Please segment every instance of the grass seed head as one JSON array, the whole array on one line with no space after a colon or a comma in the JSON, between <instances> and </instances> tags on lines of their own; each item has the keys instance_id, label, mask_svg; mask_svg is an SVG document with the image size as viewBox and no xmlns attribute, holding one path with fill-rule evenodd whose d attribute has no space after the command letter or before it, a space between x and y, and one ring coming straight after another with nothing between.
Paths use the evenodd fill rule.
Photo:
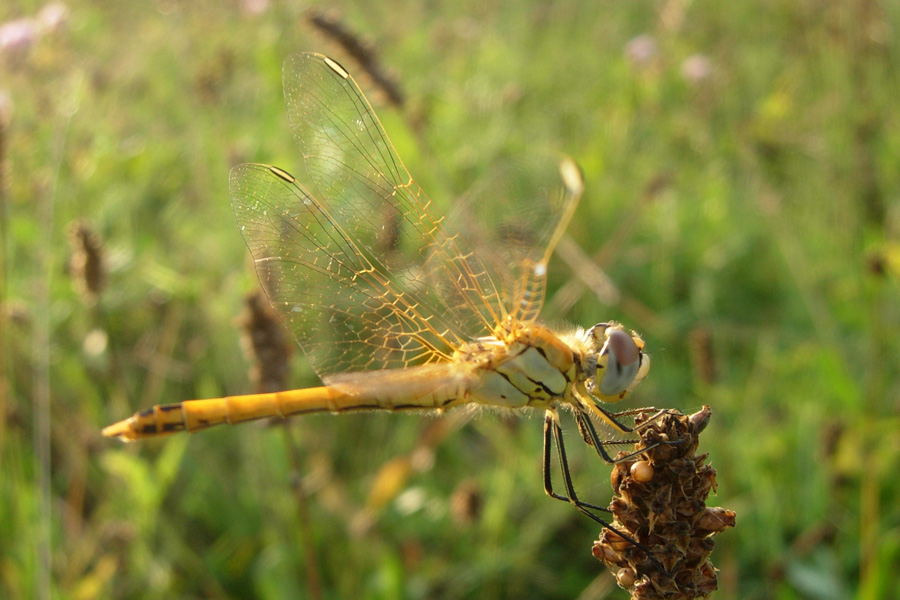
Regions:
<instances>
[{"instance_id":1,"label":"grass seed head","mask_svg":"<svg viewBox=\"0 0 900 600\"><path fill-rule=\"evenodd\" d=\"M73 285L77 291L89 305L94 305L106 284L106 270L102 240L87 220L77 220L68 226L67 231L71 252L69 270Z\"/></svg>"},{"instance_id":2,"label":"grass seed head","mask_svg":"<svg viewBox=\"0 0 900 600\"><path fill-rule=\"evenodd\" d=\"M287 389L290 369L289 359L293 351L293 347L269 302L259 289L246 295L244 301L244 309L241 317L242 335L241 342L245 355L251 360L250 378L257 393L267 393Z\"/></svg>"},{"instance_id":3,"label":"grass seed head","mask_svg":"<svg viewBox=\"0 0 900 600\"><path fill-rule=\"evenodd\" d=\"M715 470L706 463L707 454L697 455L698 437L708 424L711 413L708 406L693 415L665 414L639 429L640 437L636 450L651 448L639 456L616 464L611 477L615 495L609 507L614 516L613 526L641 544L650 554L610 530L604 530L593 548L593 555L615 573L619 585L630 592L633 600L684 600L707 597L716 587L716 570L709 560L714 535L735 524L735 512L727 509L705 507L708 494L716 489ZM642 416L635 420L638 426L649 416Z\"/></svg>"}]
</instances>

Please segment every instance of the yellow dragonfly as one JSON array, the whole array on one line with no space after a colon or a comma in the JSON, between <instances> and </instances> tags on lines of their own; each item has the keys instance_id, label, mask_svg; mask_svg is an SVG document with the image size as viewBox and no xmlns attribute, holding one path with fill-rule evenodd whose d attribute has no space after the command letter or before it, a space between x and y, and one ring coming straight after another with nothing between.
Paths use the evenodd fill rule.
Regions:
<instances>
[{"instance_id":1,"label":"yellow dragonfly","mask_svg":"<svg viewBox=\"0 0 900 600\"><path fill-rule=\"evenodd\" d=\"M543 301L549 257L571 218L584 188L580 170L571 159L528 169L503 192L513 203L486 197L459 211L454 220L442 214L410 176L359 86L339 63L323 55L308 53L287 58L282 78L292 133L300 146L312 187L305 187L283 168L260 164L242 164L231 170L230 187L236 221L254 259L260 281L282 321L292 331L324 385L307 389L190 401L151 407L102 430L104 435L129 441L270 417L363 410L442 410L461 405L484 405L514 409L545 410L543 467L545 491L551 496L571 503L603 526L611 527L595 513L607 509L578 500L569 475L558 410L572 410L582 436L607 462L613 462L595 428L595 421L604 422L623 434L633 431L617 419L654 408L612 413L600 404L622 400L647 374L650 362L640 337L613 321L562 332L549 329L536 322ZM566 495L554 492L550 479L552 444L556 444Z\"/></svg>"}]
</instances>

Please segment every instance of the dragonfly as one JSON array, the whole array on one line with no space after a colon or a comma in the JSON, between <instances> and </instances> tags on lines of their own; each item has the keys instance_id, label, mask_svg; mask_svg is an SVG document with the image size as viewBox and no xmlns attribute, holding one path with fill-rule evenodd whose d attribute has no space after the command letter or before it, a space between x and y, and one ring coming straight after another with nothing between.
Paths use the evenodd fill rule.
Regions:
<instances>
[{"instance_id":1,"label":"dragonfly","mask_svg":"<svg viewBox=\"0 0 900 600\"><path fill-rule=\"evenodd\" d=\"M573 486L563 441L560 410L571 410L583 439L608 463L617 462L605 448L620 441L601 440L596 424L605 423L623 435L635 431L620 420L651 409L612 412L602 405L623 400L647 375L650 363L642 338L614 321L559 332L537 322L544 298L549 257L571 219L585 188L581 171L570 157L534 166L495 193L445 216L411 177L358 84L338 62L321 54L305 53L288 57L283 66L283 84L291 130L300 148L311 185L306 185L282 168L263 164L241 164L230 172L230 190L236 222L253 257L259 280L277 314L294 336L324 385L305 389L188 401L151 407L103 429L103 435L129 441L272 417L368 410L440 412L462 404L544 411L543 484L548 496L571 503L606 528L613 528L596 513L609 510L580 500ZM551 474L555 444L565 492L554 491Z\"/></svg>"}]
</instances>

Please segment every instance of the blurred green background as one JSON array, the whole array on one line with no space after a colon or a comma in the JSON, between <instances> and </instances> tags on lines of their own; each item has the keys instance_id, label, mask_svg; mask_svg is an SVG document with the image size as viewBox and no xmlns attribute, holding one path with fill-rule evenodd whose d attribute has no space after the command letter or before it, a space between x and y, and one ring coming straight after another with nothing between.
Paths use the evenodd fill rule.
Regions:
<instances>
[{"instance_id":1,"label":"blurred green background","mask_svg":"<svg viewBox=\"0 0 900 600\"><path fill-rule=\"evenodd\" d=\"M544 320L588 325L614 317L644 334L654 368L628 404L695 409L709 403L714 416L700 443L718 471L719 493L709 503L737 510L738 525L715 540L721 598L893 598L900 586L900 383L900 244L900 3L871 1L772 0L742 3L668 1L523 3L483 2L336 2L327 17L368 42L406 100L392 105L347 50L309 20L328 6L259 0L159 2L5 2L0 10L0 59L2 291L0 393L0 598L626 598L590 553L598 528L571 507L544 496L540 480L541 419L488 414L473 420L385 415L312 416L277 427L254 424L127 446L100 436L100 427L149 405L252 391L239 325L243 296L258 286L231 214L227 180L230 166L251 159L302 172L302 161L287 128L279 74L283 58L302 49L328 53L357 75L409 169L433 198L444 204L468 190L500 156L523 151L563 151L584 168L587 192L552 267ZM609 498L608 468L572 434L569 452L581 496L604 505ZM291 360L290 386L314 385L316 379L298 351ZM106 285L95 294L82 288L98 283L90 268L102 254ZM76 236L76 222L94 232Z\"/></svg>"}]
</instances>

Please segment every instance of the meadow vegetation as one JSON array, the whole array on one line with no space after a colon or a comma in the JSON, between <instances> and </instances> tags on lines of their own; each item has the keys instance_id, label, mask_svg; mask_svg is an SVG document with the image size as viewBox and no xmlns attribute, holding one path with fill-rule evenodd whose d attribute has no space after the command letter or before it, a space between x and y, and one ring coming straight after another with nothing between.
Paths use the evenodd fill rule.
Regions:
<instances>
[{"instance_id":1,"label":"meadow vegetation","mask_svg":"<svg viewBox=\"0 0 900 600\"><path fill-rule=\"evenodd\" d=\"M527 152L562 152L575 158L585 173L586 193L551 268L544 321L584 325L615 318L643 334L654 363L650 375L627 403L694 410L709 403L714 414L701 442L718 474L718 504L738 511L737 528L719 535L714 555L722 598L887 598L900 587L900 362L900 4L875 0L726 2L454 2L431 8L413 1L339 2L332 17L368 42L404 99L393 104L342 45L310 23L310 6L292 2L71 2L54 22L0 35L0 252L0 598L289 598L484 598L625 598L590 551L599 529L570 506L544 496L539 472L542 419L499 415L427 417L373 414L308 417L283 426L255 424L131 445L100 437L100 428L152 404L252 392L238 321L245 295L259 286L229 207L228 170L240 161L269 162L299 174L304 165L287 126L280 76L282 59L298 50L328 53L357 75L411 174L443 207L478 184L501 158ZM609 471L568 422L570 459L581 496L603 505L610 499ZM41 14L41 2L4 2L0 25ZM291 358L290 386L315 385L318 381L298 351ZM103 261L102 276L90 270L91 247Z\"/></svg>"}]
</instances>

